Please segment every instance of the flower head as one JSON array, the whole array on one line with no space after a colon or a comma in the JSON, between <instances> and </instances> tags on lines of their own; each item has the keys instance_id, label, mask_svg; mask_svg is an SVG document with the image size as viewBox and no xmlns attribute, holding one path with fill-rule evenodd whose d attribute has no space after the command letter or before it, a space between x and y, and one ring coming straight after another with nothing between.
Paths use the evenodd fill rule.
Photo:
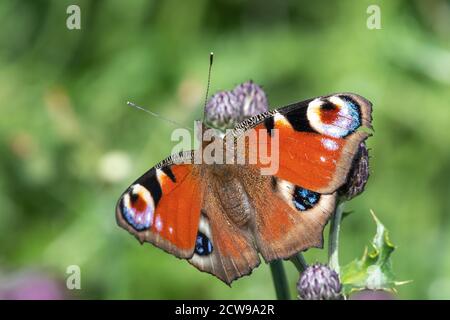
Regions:
<instances>
[{"instance_id":1,"label":"flower head","mask_svg":"<svg viewBox=\"0 0 450 320\"><path fill-rule=\"evenodd\" d=\"M251 81L249 81L239 85L231 91L221 91L213 95L206 105L205 112L205 120L208 125L223 131L234 128L236 124L248 118L264 112L268 110L268 104L266 96L263 90L257 85Z\"/></svg>"},{"instance_id":2,"label":"flower head","mask_svg":"<svg viewBox=\"0 0 450 320\"><path fill-rule=\"evenodd\" d=\"M222 91L213 95L206 105L205 112L205 120L207 124L215 128L222 130L233 128L234 126L240 118L238 101L232 91Z\"/></svg>"},{"instance_id":3,"label":"flower head","mask_svg":"<svg viewBox=\"0 0 450 320\"><path fill-rule=\"evenodd\" d=\"M341 291L342 287L339 279L339 275L333 270L327 266L319 263L310 266L302 273L297 285L297 289L299 294L299 298L305 300L337 300L342 299Z\"/></svg>"},{"instance_id":4,"label":"flower head","mask_svg":"<svg viewBox=\"0 0 450 320\"><path fill-rule=\"evenodd\" d=\"M268 103L266 95L262 88L250 80L244 83L237 86L233 91L234 95L236 96L239 103L240 110L240 114L243 119L241 120L257 115L266 111L268 111Z\"/></svg>"}]
</instances>

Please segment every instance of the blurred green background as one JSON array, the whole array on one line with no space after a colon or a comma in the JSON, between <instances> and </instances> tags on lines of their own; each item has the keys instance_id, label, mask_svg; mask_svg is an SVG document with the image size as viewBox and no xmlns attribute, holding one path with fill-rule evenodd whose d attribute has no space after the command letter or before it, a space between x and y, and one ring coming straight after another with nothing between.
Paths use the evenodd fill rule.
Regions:
<instances>
[{"instance_id":1,"label":"blurred green background","mask_svg":"<svg viewBox=\"0 0 450 320\"><path fill-rule=\"evenodd\" d=\"M263 263L251 276L238 280L230 288L211 276L148 244L141 247L134 238L116 226L113 209L120 194L132 181L169 154L174 144L169 138L174 126L124 105L128 99L188 126L201 117L210 50L216 53L210 92L228 89L249 79L263 86L272 107L334 92L349 91L361 94L373 102L375 135L367 141L371 151L371 177L364 193L345 207L356 212L343 222L340 257L343 264L361 256L376 230L368 210L373 209L390 231L391 240L399 247L393 256L394 270L400 280L414 280L399 289L399 298L450 299L450 3L444 0L416 1L174 1L113 0L79 1L23 1L0 2L0 229L0 285L28 270L37 270L65 282L67 265L81 266L81 290L65 291L69 298L224 298L271 299L275 297L269 267ZM68 30L66 7L75 3L81 7L81 30ZM381 7L381 31L366 28L367 8L372 3ZM326 261L326 250L311 249L305 255L308 262ZM289 262L286 266L292 291L299 276Z\"/></svg>"}]
</instances>

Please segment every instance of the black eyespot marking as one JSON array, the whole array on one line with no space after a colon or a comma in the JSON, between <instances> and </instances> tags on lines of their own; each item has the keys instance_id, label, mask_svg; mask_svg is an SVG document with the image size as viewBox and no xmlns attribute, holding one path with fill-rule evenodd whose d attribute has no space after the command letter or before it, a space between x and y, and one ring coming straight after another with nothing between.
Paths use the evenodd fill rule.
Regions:
<instances>
[{"instance_id":1,"label":"black eyespot marking","mask_svg":"<svg viewBox=\"0 0 450 320\"><path fill-rule=\"evenodd\" d=\"M351 103L356 106L358 106L358 110L359 108L359 104L351 97L347 95L338 95L339 98L347 102Z\"/></svg>"},{"instance_id":2,"label":"black eyespot marking","mask_svg":"<svg viewBox=\"0 0 450 320\"><path fill-rule=\"evenodd\" d=\"M172 171L170 166L164 166L166 167L162 167L161 169L172 181L173 182L175 183L176 182L176 178Z\"/></svg>"},{"instance_id":3,"label":"black eyespot marking","mask_svg":"<svg viewBox=\"0 0 450 320\"><path fill-rule=\"evenodd\" d=\"M155 208L159 202L162 196L162 190L156 175L156 170L157 169L153 168L141 178L136 182L138 183L145 187L150 193L153 199Z\"/></svg>"},{"instance_id":4,"label":"black eyespot marking","mask_svg":"<svg viewBox=\"0 0 450 320\"><path fill-rule=\"evenodd\" d=\"M195 253L201 256L206 256L212 253L213 249L213 247L212 243L206 235L199 231L197 235L194 253Z\"/></svg>"},{"instance_id":5,"label":"black eyespot marking","mask_svg":"<svg viewBox=\"0 0 450 320\"><path fill-rule=\"evenodd\" d=\"M326 102L319 107L323 110L334 110L336 109L336 105L328 101Z\"/></svg>"},{"instance_id":6,"label":"black eyespot marking","mask_svg":"<svg viewBox=\"0 0 450 320\"><path fill-rule=\"evenodd\" d=\"M305 132L316 132L311 126L308 119L307 114L307 112L308 108L306 104L305 106L301 106L297 108L290 108L285 111L287 112L279 112L282 114L286 117L287 120L296 131Z\"/></svg>"},{"instance_id":7,"label":"black eyespot marking","mask_svg":"<svg viewBox=\"0 0 450 320\"><path fill-rule=\"evenodd\" d=\"M274 189L274 192L277 188L277 181L276 177L272 176L271 177L271 185L273 191Z\"/></svg>"},{"instance_id":8,"label":"black eyespot marking","mask_svg":"<svg viewBox=\"0 0 450 320\"><path fill-rule=\"evenodd\" d=\"M265 118L264 123L264 124L267 130L268 135L270 136L272 135L272 131L270 130L274 129L274 120L273 116L272 116Z\"/></svg>"},{"instance_id":9,"label":"black eyespot marking","mask_svg":"<svg viewBox=\"0 0 450 320\"><path fill-rule=\"evenodd\" d=\"M131 203L135 203L139 198L139 194L133 192L129 192L130 199Z\"/></svg>"},{"instance_id":10,"label":"black eyespot marking","mask_svg":"<svg viewBox=\"0 0 450 320\"><path fill-rule=\"evenodd\" d=\"M305 211L314 207L318 202L320 198L320 194L300 187L296 185L294 191L293 195L293 199L292 199L295 207L300 211Z\"/></svg>"}]
</instances>

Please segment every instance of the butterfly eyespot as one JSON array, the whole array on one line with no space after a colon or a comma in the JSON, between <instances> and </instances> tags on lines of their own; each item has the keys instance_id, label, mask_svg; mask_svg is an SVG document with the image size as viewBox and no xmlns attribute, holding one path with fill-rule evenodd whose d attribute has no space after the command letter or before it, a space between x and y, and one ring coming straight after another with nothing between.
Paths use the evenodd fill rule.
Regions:
<instances>
[{"instance_id":1,"label":"butterfly eyespot","mask_svg":"<svg viewBox=\"0 0 450 320\"><path fill-rule=\"evenodd\" d=\"M319 98L314 100L309 103L307 113L307 117L310 123L311 127L319 133L338 138L344 137L354 132L361 124L359 107L351 98L343 95L339 96L332 96L325 100Z\"/></svg>"},{"instance_id":2,"label":"butterfly eyespot","mask_svg":"<svg viewBox=\"0 0 450 320\"><path fill-rule=\"evenodd\" d=\"M124 195L121 201L121 209L122 215L128 224L132 226L135 230L140 231L146 230L150 228L152 224L154 212L154 203L150 192L141 185L137 184L130 187L129 192Z\"/></svg>"},{"instance_id":3,"label":"butterfly eyespot","mask_svg":"<svg viewBox=\"0 0 450 320\"><path fill-rule=\"evenodd\" d=\"M339 108L334 104L333 103L326 101L328 102L323 103L320 108L321 108L322 112L327 111L335 111Z\"/></svg>"},{"instance_id":4,"label":"butterfly eyespot","mask_svg":"<svg viewBox=\"0 0 450 320\"><path fill-rule=\"evenodd\" d=\"M213 250L213 246L212 243L206 235L201 232L198 232L196 240L194 253L195 253L201 256L205 256L211 254Z\"/></svg>"},{"instance_id":5,"label":"butterfly eyespot","mask_svg":"<svg viewBox=\"0 0 450 320\"><path fill-rule=\"evenodd\" d=\"M312 208L317 204L320 199L320 194L297 186L294 189L293 196L292 200L294 205L297 210L301 211L305 211Z\"/></svg>"}]
</instances>

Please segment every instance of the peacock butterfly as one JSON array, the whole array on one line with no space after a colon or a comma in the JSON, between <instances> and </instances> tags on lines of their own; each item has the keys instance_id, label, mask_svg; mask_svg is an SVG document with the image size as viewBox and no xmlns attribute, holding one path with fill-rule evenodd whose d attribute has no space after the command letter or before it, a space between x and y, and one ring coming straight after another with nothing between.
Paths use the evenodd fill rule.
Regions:
<instances>
[{"instance_id":1,"label":"peacock butterfly","mask_svg":"<svg viewBox=\"0 0 450 320\"><path fill-rule=\"evenodd\" d=\"M306 100L275 110L265 112L244 120L224 136L218 138L225 155L233 154L231 158L235 160L241 156L247 161L230 163L219 161L208 163L194 161L196 151L182 153L165 159L136 180L121 196L116 207L116 219L118 224L136 237L141 243L149 242L179 258L186 259L200 270L214 275L228 284L239 277L250 274L260 263L259 253L267 263L276 259L285 259L310 247L323 247L323 229L335 209L339 188L345 184L359 146L370 134L362 128L371 129L371 103L359 95L348 93L339 93ZM263 163L248 161L250 155L262 145L271 145L277 138L278 169L273 175L262 174ZM239 141L251 132L258 138L245 140L243 148L238 148ZM258 133L267 133L267 139L263 142ZM202 143L200 151L208 147L208 143Z\"/></svg>"}]
</instances>

